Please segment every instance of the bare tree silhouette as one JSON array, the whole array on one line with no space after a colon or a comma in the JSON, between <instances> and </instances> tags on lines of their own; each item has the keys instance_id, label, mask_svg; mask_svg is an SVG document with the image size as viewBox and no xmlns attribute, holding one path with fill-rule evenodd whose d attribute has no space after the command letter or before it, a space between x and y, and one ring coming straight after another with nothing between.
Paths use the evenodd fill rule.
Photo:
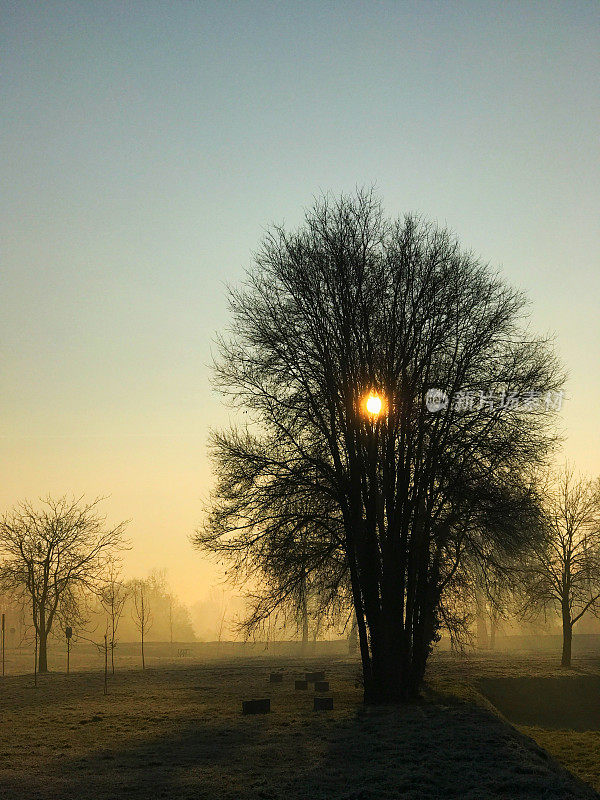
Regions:
<instances>
[{"instance_id":1,"label":"bare tree silhouette","mask_svg":"<svg viewBox=\"0 0 600 800\"><path fill-rule=\"evenodd\" d=\"M148 631L152 625L153 619L148 599L149 590L148 581L141 579L135 579L129 584L134 602L133 617L136 626L140 632L141 648L142 668L145 669L145 653L144 649L145 639Z\"/></svg>"},{"instance_id":2,"label":"bare tree silhouette","mask_svg":"<svg viewBox=\"0 0 600 800\"><path fill-rule=\"evenodd\" d=\"M106 526L106 518L98 514L97 509L101 498L87 504L82 500L54 499L49 497L37 508L26 501L3 517L0 523L0 552L4 558L0 571L0 582L4 588L24 592L30 601L33 621L38 641L39 672L47 672L47 639L55 619L62 612L75 614L78 604L78 594L84 589L97 593L102 586L107 562L117 551L127 546L123 537L125 522L113 527Z\"/></svg>"},{"instance_id":3,"label":"bare tree silhouette","mask_svg":"<svg viewBox=\"0 0 600 800\"><path fill-rule=\"evenodd\" d=\"M318 539L314 557L330 552L325 574L335 564L348 586L356 614L366 701L398 701L418 695L429 652L442 622L443 599L466 556L494 549L515 552L526 543L525 524L537 515L531 471L544 461L554 441L552 409L489 400L558 390L564 380L547 340L534 338L523 325L524 299L472 255L462 251L452 234L413 216L388 222L372 192L358 192L355 196L317 202L295 234L276 227L266 237L243 289L231 292L232 335L219 341L220 353L215 369L217 384L233 405L246 411L246 427L213 434L213 448L218 480L209 521L196 537L197 545L234 561L237 567L260 564L274 541L281 559L291 553L290 574L298 581L296 546L286 547L285 529L306 521L300 508L311 508L311 535ZM425 403L430 389L445 399L434 414ZM453 401L462 392L477 393L477 402L468 407Z\"/></svg>"},{"instance_id":4,"label":"bare tree silhouette","mask_svg":"<svg viewBox=\"0 0 600 800\"><path fill-rule=\"evenodd\" d=\"M562 622L563 642L561 664L566 667L571 665L573 627L587 612L596 613L600 610L600 480L592 481L576 473L572 467L566 464L562 471L550 477L545 499L546 537L534 547L524 571L524 596L523 609L526 614L552 609L560 612Z\"/></svg>"},{"instance_id":5,"label":"bare tree silhouette","mask_svg":"<svg viewBox=\"0 0 600 800\"><path fill-rule=\"evenodd\" d=\"M109 637L109 641L111 656L111 669L113 676L115 671L114 660L114 653L117 642L117 634L119 625L128 595L128 589L121 579L121 575L119 565L115 559L111 559L108 563L105 576L105 582L100 593L100 601L104 610L108 617Z\"/></svg>"}]
</instances>

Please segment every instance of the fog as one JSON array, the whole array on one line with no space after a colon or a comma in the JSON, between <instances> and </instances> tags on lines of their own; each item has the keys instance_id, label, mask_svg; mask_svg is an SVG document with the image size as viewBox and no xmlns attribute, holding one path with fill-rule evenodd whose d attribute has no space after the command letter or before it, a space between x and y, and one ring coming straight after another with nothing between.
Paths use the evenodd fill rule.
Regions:
<instances>
[{"instance_id":1,"label":"fog","mask_svg":"<svg viewBox=\"0 0 600 800\"><path fill-rule=\"evenodd\" d=\"M0 796L14 800L103 799L317 800L440 800L580 800L600 797L600 398L598 74L600 20L594 3L389 2L63 3L1 2L3 134L0 480Z\"/></svg>"}]
</instances>

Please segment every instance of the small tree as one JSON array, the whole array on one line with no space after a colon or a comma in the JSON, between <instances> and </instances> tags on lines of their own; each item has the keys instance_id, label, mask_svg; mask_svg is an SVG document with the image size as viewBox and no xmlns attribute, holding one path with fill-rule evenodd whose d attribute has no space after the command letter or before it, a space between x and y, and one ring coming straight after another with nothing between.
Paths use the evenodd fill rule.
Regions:
<instances>
[{"instance_id":1,"label":"small tree","mask_svg":"<svg viewBox=\"0 0 600 800\"><path fill-rule=\"evenodd\" d=\"M597 612L600 607L600 483L575 474L573 469L567 465L553 477L551 487L546 493L546 536L539 546L534 547L531 558L525 567L523 585L525 596L523 611L528 615L551 609L561 613L563 637L562 666L570 666L571 659L573 626L589 611Z\"/></svg>"},{"instance_id":2,"label":"small tree","mask_svg":"<svg viewBox=\"0 0 600 800\"><path fill-rule=\"evenodd\" d=\"M141 646L142 668L145 669L145 661L144 644L146 635L153 622L153 618L150 609L148 597L149 591L147 580L137 579L131 582L131 587L134 604L133 618L137 628L140 632L141 642Z\"/></svg>"},{"instance_id":3,"label":"small tree","mask_svg":"<svg viewBox=\"0 0 600 800\"><path fill-rule=\"evenodd\" d=\"M37 633L39 672L47 672L47 638L57 617L66 609L72 614L82 590L97 592L102 583L107 561L116 551L125 547L123 535L125 522L113 527L106 525L106 518L97 513L99 498L90 503L83 502L83 498L69 500L65 497L58 499L48 497L38 509L26 501L3 517L0 523L0 552L4 558L0 571L0 582L6 590L25 593L30 601L34 628Z\"/></svg>"},{"instance_id":4,"label":"small tree","mask_svg":"<svg viewBox=\"0 0 600 800\"><path fill-rule=\"evenodd\" d=\"M105 612L108 618L108 632L111 655L111 668L113 676L115 671L114 660L114 652L116 645L116 637L119 625L128 595L127 587L122 583L118 565L116 561L111 559L107 566L105 582L100 594L100 601Z\"/></svg>"}]
</instances>

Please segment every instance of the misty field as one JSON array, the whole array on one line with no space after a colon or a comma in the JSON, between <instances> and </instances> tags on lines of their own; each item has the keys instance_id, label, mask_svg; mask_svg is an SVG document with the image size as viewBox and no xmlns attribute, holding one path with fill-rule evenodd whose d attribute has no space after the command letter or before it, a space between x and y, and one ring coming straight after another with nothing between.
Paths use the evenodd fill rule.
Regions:
<instances>
[{"instance_id":1,"label":"misty field","mask_svg":"<svg viewBox=\"0 0 600 800\"><path fill-rule=\"evenodd\" d=\"M216 798L328 798L453 798L592 798L598 795L566 772L533 741L509 726L482 695L490 697L508 718L583 777L600 789L600 768L598 763L600 659L580 659L576 670L556 670L551 657L495 656L460 658L443 653L432 659L426 696L423 702L399 708L362 708L357 663L333 656L311 659L260 657L122 670L110 679L109 695L103 696L103 676L97 671L44 675L35 690L31 674L5 677L0 702L2 712L0 794L7 798ZM313 690L294 691L294 679L302 677L306 669L325 669L332 689L334 711L313 712ZM241 700L270 696L272 713L262 716L241 716ZM581 710L586 730L561 730L562 709L570 709L569 726L574 727L573 708ZM528 705L546 713L536 717L514 718ZM269 671L283 670L282 684L269 684ZM548 706L557 708L554 720L549 717ZM548 691L549 704L541 701Z\"/></svg>"}]
</instances>

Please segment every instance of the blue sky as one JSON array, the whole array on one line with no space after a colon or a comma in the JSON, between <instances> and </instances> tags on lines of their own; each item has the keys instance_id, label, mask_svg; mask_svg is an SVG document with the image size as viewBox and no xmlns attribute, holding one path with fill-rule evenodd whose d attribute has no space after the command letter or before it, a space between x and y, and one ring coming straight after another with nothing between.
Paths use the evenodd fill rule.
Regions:
<instances>
[{"instance_id":1,"label":"blue sky","mask_svg":"<svg viewBox=\"0 0 600 800\"><path fill-rule=\"evenodd\" d=\"M52 3L2 2L2 220L3 224L1 347L3 479L0 486L1 507L51 491L111 495L105 507L113 518L132 518L128 570L141 572L164 565L186 601L205 595L218 573L191 550L187 538L197 523L211 481L205 446L208 428L228 418L209 384L210 342L228 322L224 286L239 281L265 229L273 220L295 226L315 194L375 184L390 216L416 210L453 228L466 248L472 248L530 295L533 327L557 333L558 349L571 373L565 410L566 454L587 472L600 473L599 297L599 6L592 2L204 3Z\"/></svg>"}]
</instances>

